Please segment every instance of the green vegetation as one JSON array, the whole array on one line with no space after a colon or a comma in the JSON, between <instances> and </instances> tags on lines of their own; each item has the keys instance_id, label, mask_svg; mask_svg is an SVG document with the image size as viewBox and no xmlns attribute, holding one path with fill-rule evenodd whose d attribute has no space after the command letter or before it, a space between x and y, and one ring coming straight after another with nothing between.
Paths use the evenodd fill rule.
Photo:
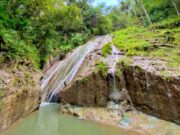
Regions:
<instances>
[{"instance_id":1,"label":"green vegetation","mask_svg":"<svg viewBox=\"0 0 180 135\"><path fill-rule=\"evenodd\" d=\"M108 43L102 47L102 55L103 57L107 57L108 54L109 56L112 52L112 45L111 44L113 43Z\"/></svg>"},{"instance_id":2,"label":"green vegetation","mask_svg":"<svg viewBox=\"0 0 180 135\"><path fill-rule=\"evenodd\" d=\"M180 25L180 18L179 17L176 17L172 18L167 18L167 19L160 22L154 24L149 27L149 29L155 29L153 28L160 29L166 29L164 28L168 29L166 28L171 29L172 28L179 27Z\"/></svg>"},{"instance_id":3,"label":"green vegetation","mask_svg":"<svg viewBox=\"0 0 180 135\"><path fill-rule=\"evenodd\" d=\"M28 94L28 91L26 87L25 87L23 88L22 89L22 94L24 95Z\"/></svg>"},{"instance_id":4,"label":"green vegetation","mask_svg":"<svg viewBox=\"0 0 180 135\"><path fill-rule=\"evenodd\" d=\"M2 100L0 98L0 111L1 111L3 107L3 103L4 104Z\"/></svg>"},{"instance_id":5,"label":"green vegetation","mask_svg":"<svg viewBox=\"0 0 180 135\"><path fill-rule=\"evenodd\" d=\"M120 67L118 67L117 69L116 67L115 75L118 75L116 76L121 77L123 75L122 71Z\"/></svg>"},{"instance_id":6,"label":"green vegetation","mask_svg":"<svg viewBox=\"0 0 180 135\"><path fill-rule=\"evenodd\" d=\"M126 68L130 67L128 66L133 63L132 59L126 56L124 56L122 57L118 60L117 65L120 65L124 66ZM119 67L121 66L117 66Z\"/></svg>"},{"instance_id":7,"label":"green vegetation","mask_svg":"<svg viewBox=\"0 0 180 135\"><path fill-rule=\"evenodd\" d=\"M180 54L179 56L180 42L179 38L180 36L180 28L175 26L179 25L179 23L180 19L178 18L174 18L176 19L169 19L158 23L153 25L148 28L141 27L135 26L137 27L129 27L125 29L118 31L114 32L115 38L113 39L113 43L114 43L116 47L125 52L126 56L146 56L150 57L159 58L166 60L168 66L175 67L180 66ZM159 28L160 24L162 26L160 30Z\"/></svg>"},{"instance_id":8,"label":"green vegetation","mask_svg":"<svg viewBox=\"0 0 180 135\"><path fill-rule=\"evenodd\" d=\"M115 38L113 39L113 43L116 47L125 52L127 56L140 55L146 51L150 50L151 48L151 47L148 41L146 41L146 37L147 39L148 37L153 35L152 34L145 30L147 29L143 27L128 27L128 28L115 32L114 31Z\"/></svg>"},{"instance_id":9,"label":"green vegetation","mask_svg":"<svg viewBox=\"0 0 180 135\"><path fill-rule=\"evenodd\" d=\"M3 104L3 97L5 94L4 90L2 89L0 89L0 112L2 110Z\"/></svg>"},{"instance_id":10,"label":"green vegetation","mask_svg":"<svg viewBox=\"0 0 180 135\"><path fill-rule=\"evenodd\" d=\"M81 79L80 82L85 83L89 81L91 79L89 77L85 77Z\"/></svg>"},{"instance_id":11,"label":"green vegetation","mask_svg":"<svg viewBox=\"0 0 180 135\"><path fill-rule=\"evenodd\" d=\"M103 13L103 7L99 6L98 7L94 7L90 5L88 0L79 1L71 0L24 0L14 1L6 0L2 0L0 3L0 51L1 53L0 64L10 62L19 63L20 61L24 61L30 63L35 68L42 68L46 63L49 60L50 56L54 56L60 53L66 53L72 49L78 46L83 44L91 37L95 35L100 35L110 33L112 30L112 22L110 18Z\"/></svg>"},{"instance_id":12,"label":"green vegetation","mask_svg":"<svg viewBox=\"0 0 180 135\"><path fill-rule=\"evenodd\" d=\"M15 86L15 87L19 85L20 81L21 80L17 77L14 78L12 84L13 82L13 86Z\"/></svg>"},{"instance_id":13,"label":"green vegetation","mask_svg":"<svg viewBox=\"0 0 180 135\"><path fill-rule=\"evenodd\" d=\"M155 39L160 36L163 37L163 31L165 36L169 35L168 45L170 41L175 44L179 44L179 31L178 27L180 26L179 18L176 17L179 15L179 8L180 2L177 0L151 0L151 4L146 0L128 0L122 1L118 6L106 6L102 4L96 7L92 6L92 1L90 0L29 0L0 0L0 64L9 63L13 62L17 65L23 63L30 63L31 67L38 69L43 67L49 60L50 56L55 56L60 53L66 53L76 47L85 43L90 38L97 35L101 35L110 33L113 31L125 28L127 28L115 33L116 36L114 42L118 48L126 52L126 56L140 55L144 55L145 52L152 52L153 56L159 54L164 55L162 51L159 52L159 49L155 49L148 40L151 39ZM108 45L103 48L103 56L106 57L106 55L110 53L110 47ZM172 57L176 59L179 57L174 52ZM176 63L170 63L170 65L176 66Z\"/></svg>"},{"instance_id":14,"label":"green vegetation","mask_svg":"<svg viewBox=\"0 0 180 135\"><path fill-rule=\"evenodd\" d=\"M1 99L4 95L4 90L2 89L0 89L0 97Z\"/></svg>"},{"instance_id":15,"label":"green vegetation","mask_svg":"<svg viewBox=\"0 0 180 135\"><path fill-rule=\"evenodd\" d=\"M97 62L96 65L95 69L94 70L95 73L100 72L103 77L106 77L108 73L109 67L107 63L101 60Z\"/></svg>"}]
</instances>

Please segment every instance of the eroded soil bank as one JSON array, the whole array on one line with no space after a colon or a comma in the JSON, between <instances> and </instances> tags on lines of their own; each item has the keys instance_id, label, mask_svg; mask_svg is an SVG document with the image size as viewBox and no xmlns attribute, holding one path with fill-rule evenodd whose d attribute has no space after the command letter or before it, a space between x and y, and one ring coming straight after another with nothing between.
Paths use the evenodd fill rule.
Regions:
<instances>
[{"instance_id":1,"label":"eroded soil bank","mask_svg":"<svg viewBox=\"0 0 180 135\"><path fill-rule=\"evenodd\" d=\"M1 67L0 74L0 132L12 125L12 124L20 118L29 114L35 110L38 109L40 102L40 89L39 82L41 74L39 71L31 70L33 68L30 68L21 64L17 64L17 65L10 68L9 66L5 65Z\"/></svg>"}]
</instances>

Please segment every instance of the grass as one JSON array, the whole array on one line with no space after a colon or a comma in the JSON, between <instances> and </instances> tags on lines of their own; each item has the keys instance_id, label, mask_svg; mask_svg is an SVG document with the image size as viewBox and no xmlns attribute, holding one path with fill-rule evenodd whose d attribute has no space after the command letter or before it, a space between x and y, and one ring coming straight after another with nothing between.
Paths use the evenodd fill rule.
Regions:
<instances>
[{"instance_id":1,"label":"grass","mask_svg":"<svg viewBox=\"0 0 180 135\"><path fill-rule=\"evenodd\" d=\"M170 18L161 22L154 24L149 27L151 29L159 29L172 28L179 27L180 25L180 18L178 17L176 18Z\"/></svg>"},{"instance_id":2,"label":"grass","mask_svg":"<svg viewBox=\"0 0 180 135\"><path fill-rule=\"evenodd\" d=\"M106 57L112 53L112 47L111 43L109 43L105 44L102 48L102 56L105 57Z\"/></svg>"},{"instance_id":3,"label":"grass","mask_svg":"<svg viewBox=\"0 0 180 135\"><path fill-rule=\"evenodd\" d=\"M80 80L81 83L85 83L89 81L91 79L89 77L85 77Z\"/></svg>"},{"instance_id":4,"label":"grass","mask_svg":"<svg viewBox=\"0 0 180 135\"><path fill-rule=\"evenodd\" d=\"M116 67L115 74L119 77L121 77L123 75L122 71L120 67L118 67L117 69Z\"/></svg>"},{"instance_id":5,"label":"grass","mask_svg":"<svg viewBox=\"0 0 180 135\"><path fill-rule=\"evenodd\" d=\"M142 55L145 51L147 51L151 50L151 47L149 43L146 39L150 36L147 35L151 35L146 31L146 28L142 27L128 27L128 28L115 32L114 31L115 38L113 40L114 45L121 50L125 52L127 56Z\"/></svg>"},{"instance_id":6,"label":"grass","mask_svg":"<svg viewBox=\"0 0 180 135\"><path fill-rule=\"evenodd\" d=\"M5 94L4 90L2 89L0 89L0 112L2 110L3 106L3 97Z\"/></svg>"},{"instance_id":7,"label":"grass","mask_svg":"<svg viewBox=\"0 0 180 135\"><path fill-rule=\"evenodd\" d=\"M126 56L121 57L118 61L117 64L118 65L122 65L123 67L128 68L131 63L132 65L133 60L132 62L132 59ZM118 66L118 67L119 67L120 66Z\"/></svg>"},{"instance_id":8,"label":"grass","mask_svg":"<svg viewBox=\"0 0 180 135\"><path fill-rule=\"evenodd\" d=\"M19 85L20 81L21 80L17 77L14 78L12 84L13 82L13 86L15 86L15 87Z\"/></svg>"},{"instance_id":9,"label":"grass","mask_svg":"<svg viewBox=\"0 0 180 135\"><path fill-rule=\"evenodd\" d=\"M96 62L96 66L94 70L95 73L100 72L103 77L106 77L108 73L109 67L107 63L101 60Z\"/></svg>"},{"instance_id":10,"label":"grass","mask_svg":"<svg viewBox=\"0 0 180 135\"><path fill-rule=\"evenodd\" d=\"M3 107L3 103L4 104L2 100L0 98L0 111L1 111Z\"/></svg>"},{"instance_id":11,"label":"grass","mask_svg":"<svg viewBox=\"0 0 180 135\"><path fill-rule=\"evenodd\" d=\"M125 29L120 30L113 33L114 35L113 44L120 50L125 52L125 55L129 57L134 56L143 56L147 57L160 58L166 61L167 62L167 66L172 67L179 67L180 65L180 28L178 27L180 22L179 23L179 18L175 19L169 19L163 22L156 24L153 25L147 28L135 26L136 27L129 27ZM161 28L160 25L164 25Z\"/></svg>"}]
</instances>

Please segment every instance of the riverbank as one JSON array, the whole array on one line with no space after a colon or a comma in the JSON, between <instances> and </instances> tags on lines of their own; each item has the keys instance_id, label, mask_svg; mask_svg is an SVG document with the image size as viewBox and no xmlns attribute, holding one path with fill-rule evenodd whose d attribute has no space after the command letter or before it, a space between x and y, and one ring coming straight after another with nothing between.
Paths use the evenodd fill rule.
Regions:
<instances>
[{"instance_id":1,"label":"riverbank","mask_svg":"<svg viewBox=\"0 0 180 135\"><path fill-rule=\"evenodd\" d=\"M144 114L135 110L133 111L124 112L123 114L119 114L119 112L111 110L109 108L85 107L80 107L68 105L61 105L61 111L62 113L72 115L81 119L83 119L93 121L104 124L116 126L115 127L121 128L139 133L142 135L167 135L165 134L175 135L180 134L180 129L179 125L174 124L174 123L162 120L149 115Z\"/></svg>"}]
</instances>

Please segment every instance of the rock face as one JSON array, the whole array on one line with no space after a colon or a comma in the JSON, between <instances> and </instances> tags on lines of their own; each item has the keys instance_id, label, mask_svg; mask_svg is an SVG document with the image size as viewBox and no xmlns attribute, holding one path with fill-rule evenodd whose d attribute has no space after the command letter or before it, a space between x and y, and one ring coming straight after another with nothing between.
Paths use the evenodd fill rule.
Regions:
<instances>
[{"instance_id":1,"label":"rock face","mask_svg":"<svg viewBox=\"0 0 180 135\"><path fill-rule=\"evenodd\" d=\"M126 67L122 65L115 67L121 72L121 76L116 74L116 84L120 94L119 96L124 100L130 98L135 108L140 111L157 117L166 120L174 122L180 125L180 77L172 71L166 67L165 62L160 60L147 58L134 57L133 62ZM110 99L111 93L109 89L108 78L104 77L99 73L94 73L92 69L95 65L91 63L93 63L94 58L99 59L102 57L91 53L85 60L83 65L79 71L77 75L73 81L69 86L64 89L60 95L63 103L69 103L74 105L87 106L101 106L105 107ZM164 72L170 72L167 74L161 74ZM128 98L126 94L130 94ZM97 53L101 55L101 52Z\"/></svg>"},{"instance_id":2,"label":"rock face","mask_svg":"<svg viewBox=\"0 0 180 135\"><path fill-rule=\"evenodd\" d=\"M108 99L108 84L106 76L103 76L101 72L94 72L96 63L101 57L101 49L97 48L86 57L77 74L71 84L66 87L60 94L61 100L64 103L68 103L83 106L101 106L105 107L107 103Z\"/></svg>"},{"instance_id":3,"label":"rock face","mask_svg":"<svg viewBox=\"0 0 180 135\"><path fill-rule=\"evenodd\" d=\"M180 124L180 77L178 73L180 69L176 69L167 66L165 61L156 58L134 57L131 58L133 60L128 60L129 58L125 57L123 53L119 52L110 54L106 57L102 57L102 46L112 41L112 37L101 38L97 41L92 41L99 45L84 57L83 62L73 78L73 80L67 85L66 81L65 81L62 89L58 93L60 96L61 102L65 104L69 104L81 106L99 107L106 107L110 100L120 107L127 105L124 110L132 110L134 107L138 110L151 115ZM101 62L99 68L97 65L97 61L102 61L106 63L108 68L110 72L103 73L105 69L105 65ZM122 60L118 60L116 63L117 58ZM101 70L96 70L97 67ZM115 66L116 70L113 70ZM51 76L49 80L52 80ZM53 74L53 76L57 76Z\"/></svg>"},{"instance_id":4,"label":"rock face","mask_svg":"<svg viewBox=\"0 0 180 135\"><path fill-rule=\"evenodd\" d=\"M158 60L152 65L153 60L151 60L135 59L135 62L127 68L124 68L123 71L125 78L126 82L126 86L132 101L136 109L159 118L171 121L180 124L180 77L176 75L177 76L172 76L173 74L166 76L160 74L160 70L162 73L162 69L158 69L158 68L163 66L164 62ZM159 64L162 66L157 66Z\"/></svg>"},{"instance_id":5,"label":"rock face","mask_svg":"<svg viewBox=\"0 0 180 135\"><path fill-rule=\"evenodd\" d=\"M87 78L87 80L78 80L69 87L64 91L61 94L61 101L64 103L68 103L76 105L85 106L99 106L106 107L108 100L108 90L107 83L106 79L102 77L100 73L96 74L92 74L86 77L85 79Z\"/></svg>"},{"instance_id":6,"label":"rock face","mask_svg":"<svg viewBox=\"0 0 180 135\"><path fill-rule=\"evenodd\" d=\"M38 108L39 107L40 95L39 81L40 77L40 73L33 71L29 72L27 68L22 67L18 67L22 69L23 70L18 69L12 70L14 69L5 68L7 69L0 70L0 132L5 129L12 125L15 121L24 116L32 112Z\"/></svg>"}]
</instances>

